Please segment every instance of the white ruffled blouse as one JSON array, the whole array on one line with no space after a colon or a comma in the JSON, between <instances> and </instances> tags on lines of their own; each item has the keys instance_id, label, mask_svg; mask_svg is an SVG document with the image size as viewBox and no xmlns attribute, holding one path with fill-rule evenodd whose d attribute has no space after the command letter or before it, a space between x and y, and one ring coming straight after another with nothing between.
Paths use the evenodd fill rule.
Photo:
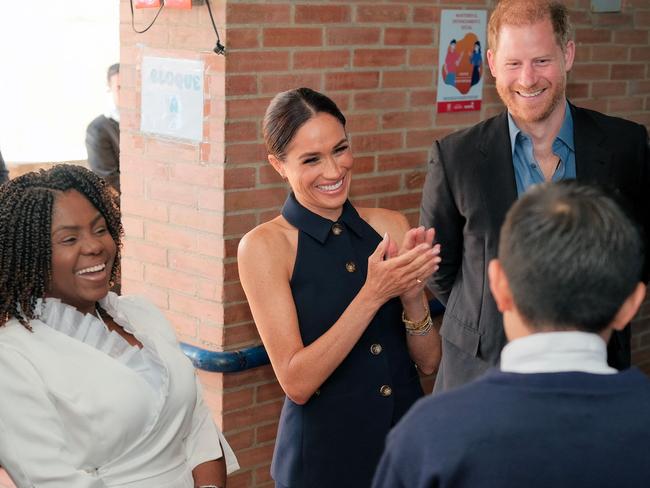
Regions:
<instances>
[{"instance_id":1,"label":"white ruffled blouse","mask_svg":"<svg viewBox=\"0 0 650 488\"><path fill-rule=\"evenodd\" d=\"M108 330L101 319L91 314L84 314L56 299L48 299L37 304L38 320L31 321L33 334L13 319L0 329L0 463L19 487L68 488L193 488L192 469L203 462L225 456L229 473L239 468L232 450L214 423L210 412L203 402L199 383L192 365L179 348L172 327L156 307L139 297L120 297L110 292L100 303L116 322L143 343L142 349L131 345L117 333Z\"/></svg>"}]
</instances>

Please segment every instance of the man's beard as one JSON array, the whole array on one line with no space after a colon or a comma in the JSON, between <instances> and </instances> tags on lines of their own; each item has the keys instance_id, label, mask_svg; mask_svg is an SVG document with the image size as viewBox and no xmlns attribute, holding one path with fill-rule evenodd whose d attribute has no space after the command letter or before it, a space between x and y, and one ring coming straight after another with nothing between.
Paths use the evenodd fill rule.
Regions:
<instances>
[{"instance_id":1,"label":"man's beard","mask_svg":"<svg viewBox=\"0 0 650 488\"><path fill-rule=\"evenodd\" d=\"M552 96L548 102L541 106L533 109L529 108L523 108L518 101L519 96L514 90L509 87L503 87L498 84L496 85L499 96L508 109L508 110L515 119L527 123L534 123L541 122L549 118L561 101L565 98L566 78L563 77L548 89L552 89ZM534 89L528 89L527 92L534 92Z\"/></svg>"}]
</instances>

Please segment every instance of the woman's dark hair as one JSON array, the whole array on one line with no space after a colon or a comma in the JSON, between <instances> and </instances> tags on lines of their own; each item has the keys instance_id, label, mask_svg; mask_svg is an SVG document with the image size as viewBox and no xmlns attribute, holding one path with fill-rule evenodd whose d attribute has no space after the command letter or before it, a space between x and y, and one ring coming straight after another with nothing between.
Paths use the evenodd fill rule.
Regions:
<instances>
[{"instance_id":1,"label":"woman's dark hair","mask_svg":"<svg viewBox=\"0 0 650 488\"><path fill-rule=\"evenodd\" d=\"M282 161L286 155L286 149L301 126L318 113L327 113L338 119L344 127L347 121L335 103L328 97L309 88L303 87L279 93L270 103L266 111L263 122L263 133L267 151Z\"/></svg>"},{"instance_id":2,"label":"woman's dark hair","mask_svg":"<svg viewBox=\"0 0 650 488\"><path fill-rule=\"evenodd\" d=\"M65 164L59 164L50 169L31 172L11 180L0 187L0 327L13 317L30 330L29 321L34 318L36 301L44 297L51 278L51 263L52 257L51 234L52 215L58 193L77 190L102 214L117 248L116 256L111 273L111 282L118 280L121 242L123 232L119 210L112 192L103 180L90 171L80 166Z\"/></svg>"}]
</instances>

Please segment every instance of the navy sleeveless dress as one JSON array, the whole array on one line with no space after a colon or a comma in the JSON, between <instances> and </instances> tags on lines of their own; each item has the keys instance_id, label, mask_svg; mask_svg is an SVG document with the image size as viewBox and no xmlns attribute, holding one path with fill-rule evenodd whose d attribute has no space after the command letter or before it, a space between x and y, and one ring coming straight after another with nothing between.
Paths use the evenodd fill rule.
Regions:
<instances>
[{"instance_id":1,"label":"navy sleeveless dress","mask_svg":"<svg viewBox=\"0 0 650 488\"><path fill-rule=\"evenodd\" d=\"M351 352L306 404L299 406L286 397L281 415L271 470L272 476L278 487L295 488L362 488L370 486L388 431L423 393L415 366L408 354L405 331L401 318L402 306L396 297L381 307ZM299 230L296 260L290 284L297 311L300 333L304 344L308 345L325 333L338 319L365 283L367 271L367 259L382 239L358 214L349 201L345 203L342 214L336 223L308 211L290 194L281 211L286 220Z\"/></svg>"}]
</instances>

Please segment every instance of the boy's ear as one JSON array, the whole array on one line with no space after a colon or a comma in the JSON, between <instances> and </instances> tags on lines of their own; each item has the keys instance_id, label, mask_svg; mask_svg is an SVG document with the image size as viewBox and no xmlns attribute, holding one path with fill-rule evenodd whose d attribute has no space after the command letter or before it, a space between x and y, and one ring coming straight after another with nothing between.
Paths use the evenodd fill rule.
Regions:
<instances>
[{"instance_id":1,"label":"boy's ear","mask_svg":"<svg viewBox=\"0 0 650 488\"><path fill-rule=\"evenodd\" d=\"M514 303L511 290L506 276L502 268L498 259L492 259L489 264L488 269L488 274L490 289L497 305L498 310L502 313L512 310L514 307Z\"/></svg>"},{"instance_id":2,"label":"boy's ear","mask_svg":"<svg viewBox=\"0 0 650 488\"><path fill-rule=\"evenodd\" d=\"M611 326L614 330L622 330L633 319L641 305L645 297L646 291L646 285L640 282L639 282L633 291L623 303L612 321Z\"/></svg>"}]
</instances>

